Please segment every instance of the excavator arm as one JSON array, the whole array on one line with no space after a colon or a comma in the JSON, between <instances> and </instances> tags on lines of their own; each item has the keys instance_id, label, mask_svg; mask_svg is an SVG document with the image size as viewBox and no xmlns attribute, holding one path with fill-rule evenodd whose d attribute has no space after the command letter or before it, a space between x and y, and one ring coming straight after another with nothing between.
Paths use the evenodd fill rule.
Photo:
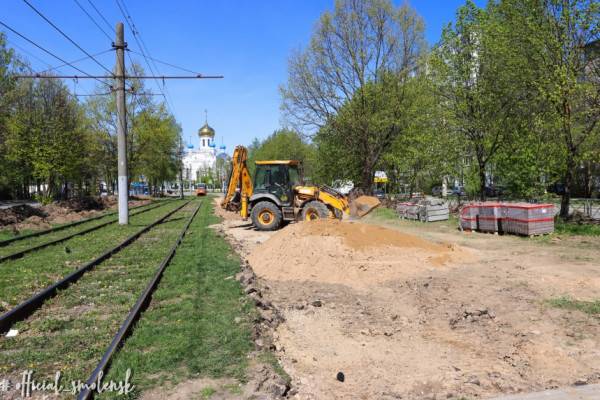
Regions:
<instances>
[{"instance_id":1,"label":"excavator arm","mask_svg":"<svg viewBox=\"0 0 600 400\"><path fill-rule=\"evenodd\" d=\"M232 211L239 211L241 216L246 220L248 217L248 201L253 193L253 185L247 165L247 149L243 146L237 146L233 153L231 170L227 186L227 190L221 205L224 209ZM239 187L239 197L236 195Z\"/></svg>"}]
</instances>

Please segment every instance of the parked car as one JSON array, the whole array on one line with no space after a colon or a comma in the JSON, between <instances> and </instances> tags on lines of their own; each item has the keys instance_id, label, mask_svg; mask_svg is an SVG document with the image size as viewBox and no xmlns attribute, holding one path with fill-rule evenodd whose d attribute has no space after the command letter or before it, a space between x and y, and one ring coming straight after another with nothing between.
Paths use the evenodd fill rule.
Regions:
<instances>
[{"instance_id":1,"label":"parked car","mask_svg":"<svg viewBox=\"0 0 600 400\"><path fill-rule=\"evenodd\" d=\"M434 186L431 191L432 196L441 197L442 195L443 188L440 186Z\"/></svg>"},{"instance_id":2,"label":"parked car","mask_svg":"<svg viewBox=\"0 0 600 400\"><path fill-rule=\"evenodd\" d=\"M201 183L196 186L196 190L195 192L196 196L205 196L207 193L207 188L206 184Z\"/></svg>"}]
</instances>

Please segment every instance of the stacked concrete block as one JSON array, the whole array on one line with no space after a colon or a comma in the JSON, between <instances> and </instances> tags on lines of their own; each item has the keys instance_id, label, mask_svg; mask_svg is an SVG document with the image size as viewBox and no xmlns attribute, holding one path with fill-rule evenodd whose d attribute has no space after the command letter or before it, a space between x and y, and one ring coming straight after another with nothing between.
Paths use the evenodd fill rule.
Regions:
<instances>
[{"instance_id":1,"label":"stacked concrete block","mask_svg":"<svg viewBox=\"0 0 600 400\"><path fill-rule=\"evenodd\" d=\"M483 203L479 205L478 222L478 229L483 232L499 232L500 219L502 218L502 205L499 203Z\"/></svg>"},{"instance_id":2,"label":"stacked concrete block","mask_svg":"<svg viewBox=\"0 0 600 400\"><path fill-rule=\"evenodd\" d=\"M405 213L405 218L413 220L418 220L419 218L420 211L421 207L419 204L412 204L407 206Z\"/></svg>"},{"instance_id":3,"label":"stacked concrete block","mask_svg":"<svg viewBox=\"0 0 600 400\"><path fill-rule=\"evenodd\" d=\"M449 219L449 210L447 202L435 199L422 199L418 201L398 203L396 207L396 210L400 218L415 220L419 220L423 222L431 222L445 220Z\"/></svg>"},{"instance_id":4,"label":"stacked concrete block","mask_svg":"<svg viewBox=\"0 0 600 400\"><path fill-rule=\"evenodd\" d=\"M530 236L550 233L554 231L554 206L550 204L508 203L491 203L476 203L465 205L462 209L459 217L460 225L463 230L478 230L484 232L496 232Z\"/></svg>"},{"instance_id":5,"label":"stacked concrete block","mask_svg":"<svg viewBox=\"0 0 600 400\"><path fill-rule=\"evenodd\" d=\"M550 233L554 231L554 206L549 204L509 203L503 204L503 230L507 233L522 235L536 235Z\"/></svg>"},{"instance_id":6,"label":"stacked concrete block","mask_svg":"<svg viewBox=\"0 0 600 400\"><path fill-rule=\"evenodd\" d=\"M420 217L421 221L427 222L431 222L445 220L449 220L449 208L447 202L436 202L438 203L431 202L431 203L423 205L421 210Z\"/></svg>"},{"instance_id":7,"label":"stacked concrete block","mask_svg":"<svg viewBox=\"0 0 600 400\"><path fill-rule=\"evenodd\" d=\"M466 230L470 230L472 231L477 230L477 217L479 213L479 204L468 204L463 207L460 211L459 216L459 220L461 229Z\"/></svg>"},{"instance_id":8,"label":"stacked concrete block","mask_svg":"<svg viewBox=\"0 0 600 400\"><path fill-rule=\"evenodd\" d=\"M408 202L397 203L396 210L397 212L399 217L402 218L407 218L407 209L415 204Z\"/></svg>"}]
</instances>

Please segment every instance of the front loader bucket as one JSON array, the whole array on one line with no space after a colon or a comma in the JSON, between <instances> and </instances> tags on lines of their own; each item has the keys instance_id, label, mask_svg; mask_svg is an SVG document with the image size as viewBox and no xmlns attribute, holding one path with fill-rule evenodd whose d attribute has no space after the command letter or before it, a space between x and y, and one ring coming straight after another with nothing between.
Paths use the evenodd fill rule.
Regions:
<instances>
[{"instance_id":1,"label":"front loader bucket","mask_svg":"<svg viewBox=\"0 0 600 400\"><path fill-rule=\"evenodd\" d=\"M362 218L371 211L376 208L381 204L378 198L371 196L367 196L363 195L358 197L350 202L350 216L355 217Z\"/></svg>"}]
</instances>

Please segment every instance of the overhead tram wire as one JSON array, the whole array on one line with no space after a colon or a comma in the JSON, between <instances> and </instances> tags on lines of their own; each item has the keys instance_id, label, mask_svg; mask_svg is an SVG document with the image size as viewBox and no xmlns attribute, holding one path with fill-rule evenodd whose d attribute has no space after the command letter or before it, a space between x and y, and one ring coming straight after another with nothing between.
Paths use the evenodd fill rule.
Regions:
<instances>
[{"instance_id":1,"label":"overhead tram wire","mask_svg":"<svg viewBox=\"0 0 600 400\"><path fill-rule=\"evenodd\" d=\"M86 60L90 58L86 56L70 62L69 64L64 64L57 66L51 67L45 70L38 72L38 74L43 74L60 68ZM96 57L113 51L113 49L109 49L97 53L92 56Z\"/></svg>"},{"instance_id":2,"label":"overhead tram wire","mask_svg":"<svg viewBox=\"0 0 600 400\"><path fill-rule=\"evenodd\" d=\"M189 69L182 67L163 61L148 56L149 59L156 62L185 72L201 75L197 71L193 71ZM142 55L142 54L133 50L129 49L127 50L131 52L138 55Z\"/></svg>"},{"instance_id":3,"label":"overhead tram wire","mask_svg":"<svg viewBox=\"0 0 600 400\"><path fill-rule=\"evenodd\" d=\"M81 4L78 0L73 0L77 5L86 15L94 24L108 39L111 43L113 39L111 37L100 25L91 15Z\"/></svg>"},{"instance_id":4,"label":"overhead tram wire","mask_svg":"<svg viewBox=\"0 0 600 400\"><path fill-rule=\"evenodd\" d=\"M24 53L27 54L38 61L47 66L47 69L39 72L34 71L30 65L26 65L26 68L33 74L43 74L47 72L55 70L59 70L63 67L68 66L67 64L63 64L58 66L52 66L51 63L47 62L25 48L14 42L14 41L7 38L6 40L10 45L15 47ZM75 96L92 96L92 94L83 94L79 95L75 93L72 94ZM87 59L87 57L72 62L70 63L75 63ZM107 51L112 51L111 49Z\"/></svg>"},{"instance_id":5,"label":"overhead tram wire","mask_svg":"<svg viewBox=\"0 0 600 400\"><path fill-rule=\"evenodd\" d=\"M73 0L77 5L93 23L107 38L111 43L113 40L110 36L100 25L97 21L82 5L78 0ZM94 4L91 0L88 0L88 2L95 11L112 32L116 34L115 30L104 16L100 10ZM133 60L128 52L126 53L131 65L133 65ZM132 69L134 73L134 77L138 74ZM112 49L108 51L114 51Z\"/></svg>"},{"instance_id":6,"label":"overhead tram wire","mask_svg":"<svg viewBox=\"0 0 600 400\"><path fill-rule=\"evenodd\" d=\"M94 24L108 39L108 40L112 41L112 39L100 25L94 17L89 13L85 9L78 0L73 0L78 6ZM100 10L93 2L92 0L87 0L89 4L94 10L96 13L106 25L113 34L117 34L113 26L112 26L104 15ZM128 51L127 56L130 62L130 69L133 73L133 77L136 78L137 76L137 72L133 67L134 61ZM140 106L139 97L134 97L134 101Z\"/></svg>"},{"instance_id":7,"label":"overhead tram wire","mask_svg":"<svg viewBox=\"0 0 600 400\"><path fill-rule=\"evenodd\" d=\"M60 61L66 65L80 72L86 76L104 84L109 87L112 88L110 84L105 81L101 80L101 78L106 78L103 76L93 76L77 67L43 47L6 24L0 20L0 25L4 26L4 27L44 52ZM75 75L69 78L80 78ZM45 77L38 74L39 79Z\"/></svg>"},{"instance_id":8,"label":"overhead tram wire","mask_svg":"<svg viewBox=\"0 0 600 400\"><path fill-rule=\"evenodd\" d=\"M49 68L52 68L52 64L42 59L25 48L16 43L12 40L8 38L6 38L7 43L11 44L10 45L15 47L22 51L23 53L27 54L35 59ZM28 71L34 72L31 66L27 65L26 68L30 70ZM54 68L58 70L59 67Z\"/></svg>"},{"instance_id":9,"label":"overhead tram wire","mask_svg":"<svg viewBox=\"0 0 600 400\"><path fill-rule=\"evenodd\" d=\"M153 68L148 61L148 59L152 60L150 54L141 34L134 22L130 12L127 7L125 1L121 0L116 0L118 6L121 12L124 16L127 22L129 27L133 34L137 44L140 49L142 53L141 54L144 58L150 70L153 75L159 75L160 72L157 66L153 62ZM170 109L173 114L174 112L170 103L170 96L168 96L168 88L163 80L163 87L167 93L164 96L166 102ZM164 93L160 86L158 82L156 82L160 92Z\"/></svg>"},{"instance_id":10,"label":"overhead tram wire","mask_svg":"<svg viewBox=\"0 0 600 400\"><path fill-rule=\"evenodd\" d=\"M104 16L100 10L96 7L92 0L87 0L88 2L91 6L104 22L113 33L114 34L116 34L116 32L114 28L108 21Z\"/></svg>"},{"instance_id":11,"label":"overhead tram wire","mask_svg":"<svg viewBox=\"0 0 600 400\"><path fill-rule=\"evenodd\" d=\"M140 41L141 41L141 36L135 25L133 19L127 9L126 5L119 0L115 0L116 3L128 26L130 30L133 35L137 45L140 50L145 61L152 75L159 75L154 70L149 60L143 45ZM158 89L163 95L166 104L171 113L175 115L173 108L170 103L169 99L166 95L157 79L154 79ZM166 84L165 87L166 90Z\"/></svg>"},{"instance_id":12,"label":"overhead tram wire","mask_svg":"<svg viewBox=\"0 0 600 400\"><path fill-rule=\"evenodd\" d=\"M84 49L57 26L51 21L42 13L37 9L27 0L21 0L25 3L35 12L43 19L76 47L90 58L97 64L106 71L107 71L109 75L113 75L113 72L107 68L102 64L92 55Z\"/></svg>"},{"instance_id":13,"label":"overhead tram wire","mask_svg":"<svg viewBox=\"0 0 600 400\"><path fill-rule=\"evenodd\" d=\"M157 73L160 74L160 71L154 60L150 55L150 53L146 44L143 38L139 32L138 30L138 32L139 38L142 45L147 56L152 62L152 64ZM170 91L167 84L163 81L163 87L165 94L165 99L169 105L174 116L174 111L172 105L171 107L172 101ZM123 1L123 5L125 6L127 12L129 13L126 7L126 5Z\"/></svg>"}]
</instances>

